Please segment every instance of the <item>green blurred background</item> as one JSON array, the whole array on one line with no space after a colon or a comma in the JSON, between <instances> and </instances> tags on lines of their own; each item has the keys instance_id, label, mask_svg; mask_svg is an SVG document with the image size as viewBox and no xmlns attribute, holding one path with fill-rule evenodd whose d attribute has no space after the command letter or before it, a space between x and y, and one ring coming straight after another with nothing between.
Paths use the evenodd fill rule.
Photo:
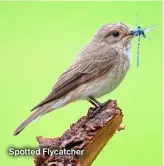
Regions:
<instances>
[{"instance_id":1,"label":"green blurred background","mask_svg":"<svg viewBox=\"0 0 164 166\"><path fill-rule=\"evenodd\" d=\"M140 14L139 22L144 28L157 23L158 27L147 35L153 40L145 39L141 39L140 58L140 68L136 67L137 40L133 41L132 54L133 52L131 69L122 84L112 93L101 98L100 100L104 101L110 98L118 100L118 104L122 108L124 115L124 119L123 124L126 125L126 130L117 133L102 151L93 164L93 166L105 166L109 165L116 166L162 166L162 2L0 2L0 59L1 107L0 116L1 122L0 126L1 136L0 149L1 163L5 163L6 166L18 166L22 165L26 166L30 166L34 165L31 157L9 157L7 151L9 147L23 147L28 146L37 147L36 136L54 137L59 136L67 129L71 123L76 122L79 117L85 115L90 104L85 101L81 101L71 104L66 107L42 117L40 121L36 121L29 125L21 134L16 137L12 136L15 129L22 121L30 115L30 109L44 98L50 92L52 87L60 75L71 63L75 56L92 38L95 33L103 24L122 21L127 24L133 27L137 27L136 13Z\"/></svg>"}]
</instances>

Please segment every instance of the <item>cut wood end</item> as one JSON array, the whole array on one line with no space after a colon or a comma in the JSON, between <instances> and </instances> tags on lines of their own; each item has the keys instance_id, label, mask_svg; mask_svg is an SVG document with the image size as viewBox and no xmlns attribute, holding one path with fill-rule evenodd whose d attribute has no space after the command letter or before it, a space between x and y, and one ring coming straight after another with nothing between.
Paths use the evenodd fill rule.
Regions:
<instances>
[{"instance_id":1,"label":"cut wood end","mask_svg":"<svg viewBox=\"0 0 164 166\"><path fill-rule=\"evenodd\" d=\"M65 132L61 137L57 138L47 138L37 137L37 141L39 142L40 146L41 149L45 148L56 149L67 149L84 150L84 154L81 156L50 156L45 154L39 155L41 156L36 156L34 161L36 165L37 166L50 166L62 166L66 165L71 166L87 166L91 165L91 164L102 149L110 139L115 133L117 130L119 131L124 129L126 127L120 125L122 121L123 115L120 108L117 106L117 102L115 101L109 100L104 107L103 107L95 113L95 108L90 108L86 116L84 116L77 121L77 123L71 125L70 129ZM90 116L93 114L95 116Z\"/></svg>"},{"instance_id":2,"label":"cut wood end","mask_svg":"<svg viewBox=\"0 0 164 166\"><path fill-rule=\"evenodd\" d=\"M120 131L125 129L127 127L124 125L120 125L117 130Z\"/></svg>"}]
</instances>

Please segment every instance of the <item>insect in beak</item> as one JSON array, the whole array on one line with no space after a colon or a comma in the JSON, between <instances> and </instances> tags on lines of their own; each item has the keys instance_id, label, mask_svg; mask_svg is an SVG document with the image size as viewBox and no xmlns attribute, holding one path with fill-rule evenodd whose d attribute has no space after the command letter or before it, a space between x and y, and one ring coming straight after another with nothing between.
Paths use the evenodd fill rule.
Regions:
<instances>
[{"instance_id":1,"label":"insect in beak","mask_svg":"<svg viewBox=\"0 0 164 166\"><path fill-rule=\"evenodd\" d=\"M140 27L142 26L138 26L136 30L134 30L134 34L133 35L137 37L138 37L138 41L137 52L137 65L139 68L139 56L140 42L140 38L142 35L145 39L146 37L145 33L146 33L155 27L157 26L155 25L152 26L144 29Z\"/></svg>"},{"instance_id":2,"label":"insect in beak","mask_svg":"<svg viewBox=\"0 0 164 166\"><path fill-rule=\"evenodd\" d=\"M139 25L137 29L138 30L134 30L134 36L143 36L145 39L146 37L144 29L142 29Z\"/></svg>"}]
</instances>

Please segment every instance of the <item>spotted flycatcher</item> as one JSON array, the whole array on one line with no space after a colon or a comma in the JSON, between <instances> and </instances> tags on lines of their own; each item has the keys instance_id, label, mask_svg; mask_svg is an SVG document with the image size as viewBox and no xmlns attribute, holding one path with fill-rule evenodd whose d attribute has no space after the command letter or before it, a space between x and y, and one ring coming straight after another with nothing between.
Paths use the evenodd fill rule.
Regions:
<instances>
[{"instance_id":1,"label":"spotted flycatcher","mask_svg":"<svg viewBox=\"0 0 164 166\"><path fill-rule=\"evenodd\" d=\"M92 40L77 56L70 67L60 76L52 90L48 96L36 106L32 109L33 113L15 130L14 135L16 135L22 131L28 124L38 117L64 106L76 100L82 99L87 100L99 108L101 104L94 98L98 98L114 90L121 82L125 76L129 68L130 64L131 55L130 51L131 47L130 42L134 35L134 31L124 24L120 23L118 24L108 24L103 26L99 30L95 35Z\"/></svg>"}]
</instances>

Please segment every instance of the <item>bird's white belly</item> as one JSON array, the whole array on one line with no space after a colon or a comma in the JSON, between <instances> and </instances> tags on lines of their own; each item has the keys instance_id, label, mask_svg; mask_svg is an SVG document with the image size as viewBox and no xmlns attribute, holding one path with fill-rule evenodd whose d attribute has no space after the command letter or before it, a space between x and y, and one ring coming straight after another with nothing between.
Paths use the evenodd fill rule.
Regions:
<instances>
[{"instance_id":1,"label":"bird's white belly","mask_svg":"<svg viewBox=\"0 0 164 166\"><path fill-rule=\"evenodd\" d=\"M85 99L89 96L91 96L97 98L102 96L108 93L109 93L115 89L121 82L125 76L128 70L129 66L129 61L127 61L121 65L120 64L116 66L103 76L101 76L101 77L89 82L84 85L84 88L81 89L81 97L79 98L83 98Z\"/></svg>"}]
</instances>

